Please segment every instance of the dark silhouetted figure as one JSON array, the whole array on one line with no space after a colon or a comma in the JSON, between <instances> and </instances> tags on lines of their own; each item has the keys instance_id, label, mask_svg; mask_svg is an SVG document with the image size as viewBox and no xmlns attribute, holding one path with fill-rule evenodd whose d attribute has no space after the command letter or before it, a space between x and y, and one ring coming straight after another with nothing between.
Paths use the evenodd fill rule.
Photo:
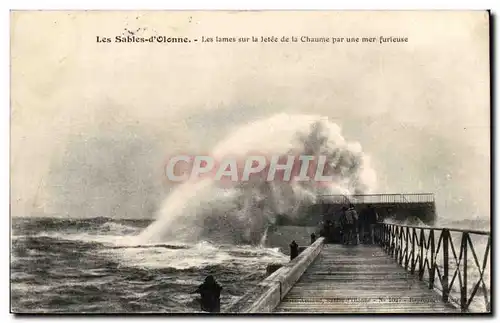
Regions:
<instances>
[{"instance_id":1,"label":"dark silhouetted figure","mask_svg":"<svg viewBox=\"0 0 500 323\"><path fill-rule=\"evenodd\" d=\"M202 311L211 312L220 312L220 295L222 288L215 280L215 279L211 274L205 278L205 281L199 286L195 292L200 293L201 297L200 303Z\"/></svg>"},{"instance_id":2,"label":"dark silhouetted figure","mask_svg":"<svg viewBox=\"0 0 500 323\"><path fill-rule=\"evenodd\" d=\"M340 209L333 213L333 219L331 227L331 243L342 243L342 228L341 221L343 214L344 210Z\"/></svg>"},{"instance_id":3,"label":"dark silhouetted figure","mask_svg":"<svg viewBox=\"0 0 500 323\"><path fill-rule=\"evenodd\" d=\"M297 243L293 240L291 244L290 245L290 260L292 260L297 257L299 252L298 251L298 247Z\"/></svg>"},{"instance_id":4,"label":"dark silhouetted figure","mask_svg":"<svg viewBox=\"0 0 500 323\"><path fill-rule=\"evenodd\" d=\"M311 244L313 244L316 240L316 236L314 232L310 235L311 240Z\"/></svg>"},{"instance_id":5,"label":"dark silhouetted figure","mask_svg":"<svg viewBox=\"0 0 500 323\"><path fill-rule=\"evenodd\" d=\"M367 236L370 229L370 227L368 221L368 217L369 217L368 213L370 212L369 208L372 207L369 205L361 211L359 215L358 224L358 231L360 236L360 240L362 244L368 243L367 240L368 242Z\"/></svg>"},{"instance_id":6,"label":"dark silhouetted figure","mask_svg":"<svg viewBox=\"0 0 500 323\"><path fill-rule=\"evenodd\" d=\"M353 204L350 204L349 207L343 206L343 214L341 220L342 231L343 241L344 244L357 244L358 237L357 236L357 228L358 216Z\"/></svg>"},{"instance_id":7,"label":"dark silhouetted figure","mask_svg":"<svg viewBox=\"0 0 500 323\"><path fill-rule=\"evenodd\" d=\"M378 221L378 215L375 209L372 205L368 205L368 207L366 215L366 222L365 226L367 231L368 231L368 243L374 244L374 233L375 227Z\"/></svg>"},{"instance_id":8,"label":"dark silhouetted figure","mask_svg":"<svg viewBox=\"0 0 500 323\"><path fill-rule=\"evenodd\" d=\"M374 234L375 226L378 220L378 216L375 209L370 203L360 214L360 224L359 228L361 233L361 240L366 244L374 244Z\"/></svg>"},{"instance_id":9,"label":"dark silhouetted figure","mask_svg":"<svg viewBox=\"0 0 500 323\"><path fill-rule=\"evenodd\" d=\"M324 237L325 237L327 243L330 243L331 241L331 237L332 231L331 233L332 224L330 220L328 220L324 222L323 227L323 233L322 231Z\"/></svg>"}]
</instances>

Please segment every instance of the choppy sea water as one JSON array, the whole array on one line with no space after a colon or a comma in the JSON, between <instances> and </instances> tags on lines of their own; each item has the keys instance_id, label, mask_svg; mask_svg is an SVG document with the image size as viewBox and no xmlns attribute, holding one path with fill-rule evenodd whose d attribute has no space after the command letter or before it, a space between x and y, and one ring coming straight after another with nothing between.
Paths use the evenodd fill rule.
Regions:
<instances>
[{"instance_id":1,"label":"choppy sea water","mask_svg":"<svg viewBox=\"0 0 500 323\"><path fill-rule=\"evenodd\" d=\"M221 305L226 305L240 297L265 277L266 265L272 262L287 262L289 258L278 249L245 245L241 246L212 244L206 241L192 244L174 243L147 245L133 245L130 241L152 222L148 220L114 220L106 218L80 219L30 218L12 218L11 270L11 310L17 313L63 312L80 313L137 312L200 312L197 294L192 293L208 274L212 274L223 287Z\"/></svg>"},{"instance_id":2,"label":"choppy sea water","mask_svg":"<svg viewBox=\"0 0 500 323\"><path fill-rule=\"evenodd\" d=\"M137 245L134 238L150 224L151 220L117 220L105 218L81 219L31 218L12 218L11 276L11 310L17 313L99 313L125 312L138 313L198 312L200 307L194 291L207 275L214 275L223 287L221 298L222 306L227 305L247 292L265 277L266 264L289 261L285 253L289 237L293 237L302 245L307 243L311 228L281 227L279 235L269 235L268 242L273 245L280 245L283 249L244 245L239 246L216 244L205 241L189 244L172 242L159 244ZM481 276L469 252L468 285L468 297L472 293ZM473 235L472 240L479 262L483 262L487 239ZM485 310L483 289L479 288L469 310L481 312ZM487 298L491 300L490 289L490 260L487 256L487 265L483 277L487 290ZM461 297L457 276L450 295L457 301ZM453 244L458 247L460 243L460 236L452 233ZM450 260L450 275L454 275L457 266ZM439 257L436 260L442 273L442 264ZM436 280L436 289L440 287L439 280ZM463 260L459 267L463 273ZM475 229L490 229L486 226ZM427 270L423 278L428 279Z\"/></svg>"}]
</instances>

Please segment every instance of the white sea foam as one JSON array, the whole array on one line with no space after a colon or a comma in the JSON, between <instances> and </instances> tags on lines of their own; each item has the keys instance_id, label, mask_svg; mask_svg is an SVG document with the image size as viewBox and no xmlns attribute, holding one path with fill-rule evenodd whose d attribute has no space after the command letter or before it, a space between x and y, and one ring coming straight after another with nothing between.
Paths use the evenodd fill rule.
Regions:
<instances>
[{"instance_id":1,"label":"white sea foam","mask_svg":"<svg viewBox=\"0 0 500 323\"><path fill-rule=\"evenodd\" d=\"M336 194L365 193L375 189L376 175L359 144L346 141L342 135L340 127L324 118L316 115L297 115L279 114L270 118L239 127L217 145L211 154L217 161L227 156L244 157L256 151L265 155L296 155L327 156L327 166L324 175L332 175L336 180L321 186L311 182L269 182L261 179L237 184L231 187L220 187L218 182L208 178L201 180L189 181L181 185L165 199L158 213L157 220L138 236L138 243L147 243L172 240L181 241L195 241L209 238L213 240L259 244L268 226L274 223L278 214L284 214L289 217L297 217L301 208L315 202L317 194Z\"/></svg>"}]
</instances>

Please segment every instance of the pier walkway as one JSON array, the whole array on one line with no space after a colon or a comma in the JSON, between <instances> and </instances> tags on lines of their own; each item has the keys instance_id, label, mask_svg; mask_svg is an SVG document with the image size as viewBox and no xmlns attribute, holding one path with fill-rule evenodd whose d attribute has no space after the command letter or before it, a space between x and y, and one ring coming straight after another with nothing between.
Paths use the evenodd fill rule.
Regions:
<instances>
[{"instance_id":1,"label":"pier walkway","mask_svg":"<svg viewBox=\"0 0 500 323\"><path fill-rule=\"evenodd\" d=\"M491 271L491 232L484 231L429 227L422 227L391 224L379 224L375 231L376 245L349 245L325 244L324 238L320 238L300 253L297 257L274 272L241 298L227 307L223 312L230 313L437 313L468 312L491 313L490 275Z\"/></svg>"},{"instance_id":2,"label":"pier walkway","mask_svg":"<svg viewBox=\"0 0 500 323\"><path fill-rule=\"evenodd\" d=\"M378 246L364 246L324 245L322 251L273 312L300 313L381 313L455 312L460 311L450 305L442 302L441 297L423 282L400 266L392 259Z\"/></svg>"}]
</instances>

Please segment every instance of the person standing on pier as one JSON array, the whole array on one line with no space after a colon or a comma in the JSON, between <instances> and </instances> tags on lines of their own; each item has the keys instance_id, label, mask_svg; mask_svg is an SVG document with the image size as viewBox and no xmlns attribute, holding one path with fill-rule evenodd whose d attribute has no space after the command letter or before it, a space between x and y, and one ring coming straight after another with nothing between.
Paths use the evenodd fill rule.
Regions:
<instances>
[{"instance_id":1,"label":"person standing on pier","mask_svg":"<svg viewBox=\"0 0 500 323\"><path fill-rule=\"evenodd\" d=\"M358 220L358 216L353 204L350 204L349 207L343 207L343 212L341 220L343 236L343 243L347 245L348 244L357 244L358 242L357 230Z\"/></svg>"},{"instance_id":2,"label":"person standing on pier","mask_svg":"<svg viewBox=\"0 0 500 323\"><path fill-rule=\"evenodd\" d=\"M368 204L367 207L362 210L359 216L359 227L360 241L364 244L374 244L374 227L377 221L377 215L375 210L371 204Z\"/></svg>"},{"instance_id":3,"label":"person standing on pier","mask_svg":"<svg viewBox=\"0 0 500 323\"><path fill-rule=\"evenodd\" d=\"M368 210L366 214L366 222L365 227L368 232L369 237L368 238L368 243L374 244L374 235L375 225L377 224L378 220L378 215L375 209L372 205L368 205Z\"/></svg>"}]
</instances>

